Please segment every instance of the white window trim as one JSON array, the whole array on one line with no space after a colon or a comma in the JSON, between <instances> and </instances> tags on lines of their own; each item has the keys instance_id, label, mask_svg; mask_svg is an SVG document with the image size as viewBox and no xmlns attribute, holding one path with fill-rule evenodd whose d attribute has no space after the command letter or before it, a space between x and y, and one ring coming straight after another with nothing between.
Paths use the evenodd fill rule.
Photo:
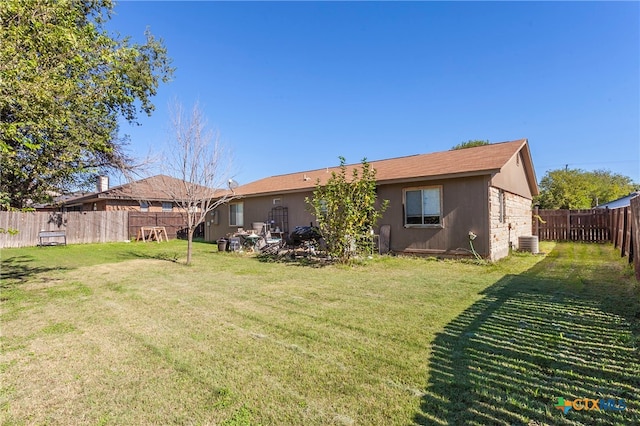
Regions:
<instances>
[{"instance_id":1,"label":"white window trim","mask_svg":"<svg viewBox=\"0 0 640 426\"><path fill-rule=\"evenodd\" d=\"M444 228L443 213L443 185L432 185L430 186L423 186L411 187L403 188L403 215L402 219L404 228ZM407 224L406 221L407 209L406 204L406 195L407 191L427 190L428 189L438 189L439 195L439 224Z\"/></svg>"},{"instance_id":2,"label":"white window trim","mask_svg":"<svg viewBox=\"0 0 640 426\"><path fill-rule=\"evenodd\" d=\"M232 227L243 227L244 225L244 202L237 202L233 203L229 203L229 226ZM232 222L232 218L234 217L231 212L231 206L233 205L242 205L242 214L240 222L241 223L237 223L233 224Z\"/></svg>"}]
</instances>

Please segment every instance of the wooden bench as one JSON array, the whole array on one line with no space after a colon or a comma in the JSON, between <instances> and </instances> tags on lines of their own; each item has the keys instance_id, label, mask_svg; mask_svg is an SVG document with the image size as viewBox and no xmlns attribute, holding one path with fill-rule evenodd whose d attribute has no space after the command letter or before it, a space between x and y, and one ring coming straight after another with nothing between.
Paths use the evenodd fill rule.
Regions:
<instances>
[{"instance_id":1,"label":"wooden bench","mask_svg":"<svg viewBox=\"0 0 640 426\"><path fill-rule=\"evenodd\" d=\"M67 244L66 233L63 229L60 231L40 231L38 234L39 242L39 246L50 245ZM64 242L54 241L47 241L52 238L62 238ZM45 243L45 238L47 240Z\"/></svg>"}]
</instances>

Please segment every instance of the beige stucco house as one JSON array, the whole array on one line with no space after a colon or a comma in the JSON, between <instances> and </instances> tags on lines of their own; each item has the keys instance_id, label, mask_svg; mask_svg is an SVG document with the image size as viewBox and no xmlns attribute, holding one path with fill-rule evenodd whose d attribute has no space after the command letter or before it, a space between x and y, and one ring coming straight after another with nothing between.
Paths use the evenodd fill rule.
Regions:
<instances>
[{"instance_id":1,"label":"beige stucco house","mask_svg":"<svg viewBox=\"0 0 640 426\"><path fill-rule=\"evenodd\" d=\"M469 255L471 232L476 236L473 242L475 251L487 259L496 260L508 255L510 247L517 248L519 236L531 236L532 223L531 203L538 190L528 140L523 139L470 148L369 162L376 171L378 198L390 200L389 206L377 226L390 225L390 248L393 252L445 256ZM325 182L338 167L268 177L238 187L235 191L240 197L212 212L205 224L205 240L213 241L235 231L240 227L251 228L253 222L267 222L285 232L291 232L295 226L315 224L315 217L309 213L304 197L311 197L317 181ZM360 167L356 164L348 167Z\"/></svg>"}]
</instances>

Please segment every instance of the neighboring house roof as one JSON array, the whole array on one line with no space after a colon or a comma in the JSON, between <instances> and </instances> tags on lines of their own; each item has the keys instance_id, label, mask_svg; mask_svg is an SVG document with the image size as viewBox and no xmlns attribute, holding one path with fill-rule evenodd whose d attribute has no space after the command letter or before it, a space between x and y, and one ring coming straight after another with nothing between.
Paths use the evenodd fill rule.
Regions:
<instances>
[{"instance_id":1,"label":"neighboring house roof","mask_svg":"<svg viewBox=\"0 0 640 426\"><path fill-rule=\"evenodd\" d=\"M640 196L640 191L636 191L628 195L612 201L598 205L594 208L602 209L607 208L611 209L630 206L631 199L637 196Z\"/></svg>"},{"instance_id":2,"label":"neighboring house roof","mask_svg":"<svg viewBox=\"0 0 640 426\"><path fill-rule=\"evenodd\" d=\"M66 200L63 204L68 205L79 204L104 200L128 200L151 201L174 201L177 199L186 199L187 189L185 181L165 175L154 176L111 188L104 191ZM219 191L199 185L194 185L191 189L210 196L219 195Z\"/></svg>"},{"instance_id":3,"label":"neighboring house roof","mask_svg":"<svg viewBox=\"0 0 640 426\"><path fill-rule=\"evenodd\" d=\"M516 155L521 152L527 165L525 169L528 177L530 190L533 195L538 195L538 190L527 139L521 139L514 141L497 143L476 147L374 161L368 162L376 171L376 179L378 184L397 182L484 175L497 173ZM321 184L325 183L333 172L338 172L340 167L331 167L322 169L275 176L262 179L238 187L235 191L235 195L262 195L270 193L295 192L313 190L319 178ZM353 168L360 168L360 163L347 166L347 173L350 177Z\"/></svg>"},{"instance_id":4,"label":"neighboring house roof","mask_svg":"<svg viewBox=\"0 0 640 426\"><path fill-rule=\"evenodd\" d=\"M92 195L95 193L91 193L84 191L79 191L69 194L53 196L53 201L50 203L36 203L31 206L36 209L41 209L54 208L61 205L65 204L69 200L78 198L83 197L88 195Z\"/></svg>"}]
</instances>

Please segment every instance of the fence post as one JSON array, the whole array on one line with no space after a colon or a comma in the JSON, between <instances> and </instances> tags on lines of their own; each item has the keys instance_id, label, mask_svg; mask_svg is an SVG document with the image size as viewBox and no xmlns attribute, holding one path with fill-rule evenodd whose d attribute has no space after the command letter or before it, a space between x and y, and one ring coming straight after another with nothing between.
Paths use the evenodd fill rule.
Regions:
<instances>
[{"instance_id":1,"label":"fence post","mask_svg":"<svg viewBox=\"0 0 640 426\"><path fill-rule=\"evenodd\" d=\"M621 252L621 257L624 257L626 253L627 239L628 220L627 207L623 207L625 208L622 208L622 231Z\"/></svg>"},{"instance_id":2,"label":"fence post","mask_svg":"<svg viewBox=\"0 0 640 426\"><path fill-rule=\"evenodd\" d=\"M611 212L611 237L614 247L616 247L617 243L617 209L612 209Z\"/></svg>"},{"instance_id":3,"label":"fence post","mask_svg":"<svg viewBox=\"0 0 640 426\"><path fill-rule=\"evenodd\" d=\"M632 229L631 230L632 237L633 264L635 271L636 280L640 281L640 196L636 196L630 200L631 222Z\"/></svg>"},{"instance_id":4,"label":"fence post","mask_svg":"<svg viewBox=\"0 0 640 426\"><path fill-rule=\"evenodd\" d=\"M632 255L633 233L633 219L630 205L626 209L627 218L626 239L626 253L629 257L629 261L632 262Z\"/></svg>"}]
</instances>

